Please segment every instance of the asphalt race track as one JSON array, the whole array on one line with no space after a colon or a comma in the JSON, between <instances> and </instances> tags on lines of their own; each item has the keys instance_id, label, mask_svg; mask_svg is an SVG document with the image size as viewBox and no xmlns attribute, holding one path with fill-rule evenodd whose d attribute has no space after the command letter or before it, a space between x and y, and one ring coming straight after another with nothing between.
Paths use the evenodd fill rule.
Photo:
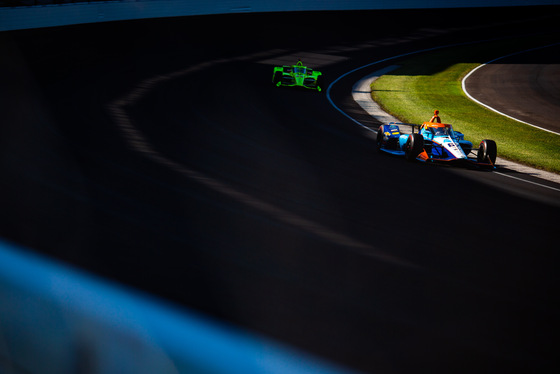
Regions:
<instances>
[{"instance_id":1,"label":"asphalt race track","mask_svg":"<svg viewBox=\"0 0 560 374\"><path fill-rule=\"evenodd\" d=\"M558 133L560 132L560 125L558 121L560 110L558 104L560 100L560 43L541 49L533 50L498 60L479 69L466 80L466 90L474 97L481 102L499 111L515 118Z\"/></svg>"},{"instance_id":2,"label":"asphalt race track","mask_svg":"<svg viewBox=\"0 0 560 374\"><path fill-rule=\"evenodd\" d=\"M547 32L558 26L558 8L508 12L512 25L491 26L496 14L474 12L467 18L464 11L427 11L213 16L78 26L1 34L2 66L0 156L1 237L95 273L358 370L377 373L550 372L557 366L557 250L560 185L538 180L544 187L484 171L451 169L411 163L374 152L374 137L331 107L323 92L271 87L272 63L297 56L324 73L328 82L361 65L411 51L495 35L510 35L540 28ZM332 100L365 124L372 121L350 97L352 84L379 66L347 76L332 88ZM464 20L465 24L426 25L418 20L434 18ZM221 35L212 28L234 20L245 26ZM396 18L403 27L391 27Z\"/></svg>"}]
</instances>

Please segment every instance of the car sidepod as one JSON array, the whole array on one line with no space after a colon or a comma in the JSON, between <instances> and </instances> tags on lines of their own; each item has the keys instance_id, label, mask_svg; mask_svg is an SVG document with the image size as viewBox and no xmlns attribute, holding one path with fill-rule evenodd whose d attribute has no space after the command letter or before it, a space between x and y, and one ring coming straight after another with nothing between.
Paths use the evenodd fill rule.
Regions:
<instances>
[{"instance_id":1,"label":"car sidepod","mask_svg":"<svg viewBox=\"0 0 560 374\"><path fill-rule=\"evenodd\" d=\"M456 143L452 138L443 137L436 140L438 146L432 148L432 156L435 157L439 156L440 158L452 160L455 159L466 159L467 157L458 143ZM438 155L434 154L439 150L440 154Z\"/></svg>"},{"instance_id":2,"label":"car sidepod","mask_svg":"<svg viewBox=\"0 0 560 374\"><path fill-rule=\"evenodd\" d=\"M467 157L459 143L448 137L436 137L438 138L426 139L424 142L425 154L418 158L422 161L439 162L445 162L461 160L467 160Z\"/></svg>"},{"instance_id":3,"label":"car sidepod","mask_svg":"<svg viewBox=\"0 0 560 374\"><path fill-rule=\"evenodd\" d=\"M471 152L473 148L473 144L471 142L464 139L464 134L460 132L456 131L454 131L454 137L457 142L460 146L467 157Z\"/></svg>"},{"instance_id":4,"label":"car sidepod","mask_svg":"<svg viewBox=\"0 0 560 374\"><path fill-rule=\"evenodd\" d=\"M304 77L303 82L303 86L307 88L314 89L318 89L316 90L321 91L323 87L323 77L321 72L314 71L310 69L308 69L308 74Z\"/></svg>"}]
</instances>

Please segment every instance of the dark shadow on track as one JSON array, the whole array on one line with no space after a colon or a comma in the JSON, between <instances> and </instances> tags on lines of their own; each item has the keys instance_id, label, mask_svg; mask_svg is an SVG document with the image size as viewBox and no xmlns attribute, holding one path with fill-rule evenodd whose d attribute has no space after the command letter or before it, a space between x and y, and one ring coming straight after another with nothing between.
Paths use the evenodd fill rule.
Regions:
<instances>
[{"instance_id":1,"label":"dark shadow on track","mask_svg":"<svg viewBox=\"0 0 560 374\"><path fill-rule=\"evenodd\" d=\"M205 17L137 22L83 26L3 35L3 47L11 52L3 63L13 78L2 89L2 102L6 104L2 130L0 199L3 209L0 234L5 238L87 270L361 370L375 372L470 372L493 371L523 372L550 367L556 360L553 350L557 276L555 243L558 208L504 193L485 184L440 169L409 163L375 154L372 140L330 106L322 93L271 87L271 67L261 61L273 54L283 55L306 51L349 57L341 62L320 68L331 80L361 63L451 40L472 38L474 34L447 30L408 40L421 26L391 29L393 15L405 20L423 19L432 12L400 12L240 16L245 27L217 37L200 32L231 17ZM126 139L107 106L130 92L142 81L213 61L203 69L154 86L139 100L124 108L135 129L149 141L150 149ZM349 83L338 86L332 97L338 104L352 106ZM340 26L358 21L361 34ZM264 55L239 61L240 57L268 51ZM369 46L348 50L368 42Z\"/></svg>"}]
</instances>

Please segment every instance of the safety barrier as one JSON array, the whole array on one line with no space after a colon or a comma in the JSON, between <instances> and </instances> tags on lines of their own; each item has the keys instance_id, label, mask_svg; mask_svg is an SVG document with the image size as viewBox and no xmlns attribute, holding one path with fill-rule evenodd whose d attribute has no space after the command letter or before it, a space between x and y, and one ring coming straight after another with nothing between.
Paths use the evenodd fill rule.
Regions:
<instances>
[{"instance_id":1,"label":"safety barrier","mask_svg":"<svg viewBox=\"0 0 560 374\"><path fill-rule=\"evenodd\" d=\"M328 1L306 0L150 0L114 0L110 1L76 0L0 0L0 31L57 26L75 24L134 19L235 13L246 12L312 11L355 10L391 9L448 8L473 7L517 6L551 5L560 4L560 0L400 0L348 0Z\"/></svg>"}]
</instances>

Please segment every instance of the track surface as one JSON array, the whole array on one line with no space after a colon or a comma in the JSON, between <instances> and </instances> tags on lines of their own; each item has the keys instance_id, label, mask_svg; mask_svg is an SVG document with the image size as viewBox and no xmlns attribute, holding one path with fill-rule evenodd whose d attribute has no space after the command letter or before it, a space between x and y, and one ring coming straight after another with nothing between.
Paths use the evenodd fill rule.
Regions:
<instances>
[{"instance_id":1,"label":"track surface","mask_svg":"<svg viewBox=\"0 0 560 374\"><path fill-rule=\"evenodd\" d=\"M558 121L560 115L560 45L549 47L524 53L498 60L479 69L470 76L465 83L467 91L475 98L485 104L499 111L515 118L555 132L560 133L560 125Z\"/></svg>"},{"instance_id":2,"label":"track surface","mask_svg":"<svg viewBox=\"0 0 560 374\"><path fill-rule=\"evenodd\" d=\"M558 194L489 173L412 164L373 152L373 139L332 107L321 93L270 87L271 60L310 51L325 58L320 70L333 79L363 63L414 50L495 33L519 33L520 27L449 32L443 29L423 29L412 21L435 15L435 11L239 16L243 25L252 25L250 34L238 29L216 38L200 35L207 25L232 21L227 17L181 19L95 25L3 35L5 83L2 90L3 116L1 137L1 236L87 270L357 369L379 373L408 372L542 372L556 366L557 272L556 231L560 208L534 198L547 193L549 201L558 201ZM130 127L119 125L108 108L148 79L191 68L201 68L155 85L126 108ZM373 121L350 99L351 86L359 77L351 75L332 88L333 101L363 121ZM396 17L410 27L396 30L388 26ZM332 24L356 24L355 28L332 31ZM526 10L515 14L522 20L529 18ZM307 37L284 32L295 28ZM451 10L437 16L457 17Z\"/></svg>"}]
</instances>

